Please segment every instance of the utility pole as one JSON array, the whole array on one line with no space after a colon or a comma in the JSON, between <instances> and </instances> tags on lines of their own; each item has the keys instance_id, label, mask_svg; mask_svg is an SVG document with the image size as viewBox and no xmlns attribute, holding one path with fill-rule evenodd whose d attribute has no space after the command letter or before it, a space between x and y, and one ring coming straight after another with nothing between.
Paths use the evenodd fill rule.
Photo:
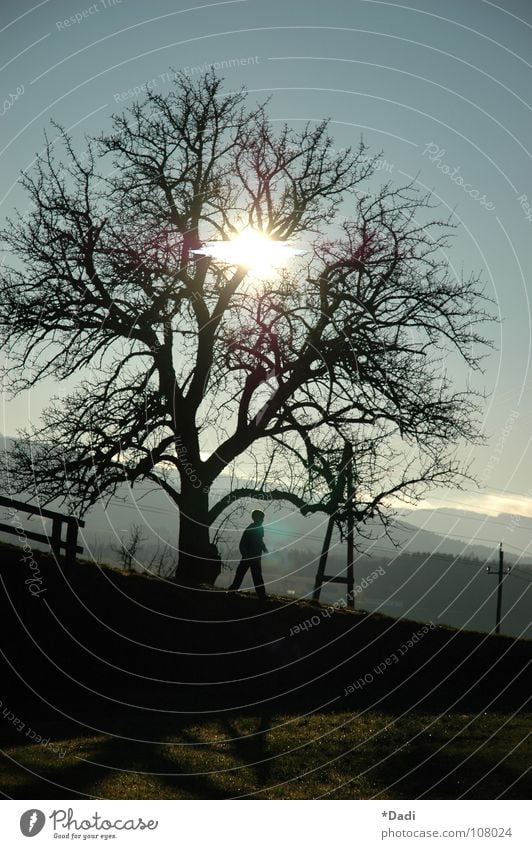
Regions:
<instances>
[{"instance_id":1,"label":"utility pole","mask_svg":"<svg viewBox=\"0 0 532 849\"><path fill-rule=\"evenodd\" d=\"M318 601L320 597L322 585L325 577L325 572L326 564L331 542L335 519L333 514L328 519L326 531L319 562L318 567L313 594L313 600Z\"/></svg>"},{"instance_id":2,"label":"utility pole","mask_svg":"<svg viewBox=\"0 0 532 849\"><path fill-rule=\"evenodd\" d=\"M500 628L502 605L502 595L504 575L510 573L510 567L504 569L504 559L503 544L502 541L499 545L499 563L498 570L495 571L486 566L486 572L489 574L497 574L498 578L496 615L496 622L495 633L500 635Z\"/></svg>"},{"instance_id":3,"label":"utility pole","mask_svg":"<svg viewBox=\"0 0 532 849\"><path fill-rule=\"evenodd\" d=\"M317 572L313 594L313 600L319 601L323 582L347 584L347 606L354 609L354 515L353 500L354 496L353 487L353 454L352 443L345 441L340 466L340 470L332 493L331 506L332 511L328 521ZM344 497L344 489L346 489L345 501L347 517L347 570L345 576L336 576L326 575L325 571L335 520L336 513Z\"/></svg>"},{"instance_id":4,"label":"utility pole","mask_svg":"<svg viewBox=\"0 0 532 849\"><path fill-rule=\"evenodd\" d=\"M353 610L355 606L354 587L354 515L353 500L354 496L353 479L353 449L351 443L347 443L348 447L347 480L346 492L347 526L347 606Z\"/></svg>"}]
</instances>

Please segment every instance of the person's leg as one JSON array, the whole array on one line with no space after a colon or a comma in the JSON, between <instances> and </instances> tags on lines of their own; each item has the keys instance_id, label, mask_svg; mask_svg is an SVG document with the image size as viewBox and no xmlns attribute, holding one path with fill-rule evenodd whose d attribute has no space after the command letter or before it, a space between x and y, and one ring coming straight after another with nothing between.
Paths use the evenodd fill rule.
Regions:
<instances>
[{"instance_id":1,"label":"person's leg","mask_svg":"<svg viewBox=\"0 0 532 849\"><path fill-rule=\"evenodd\" d=\"M229 588L229 590L237 590L241 585L244 578L246 572L249 567L249 561L242 559L239 564L235 573L235 576L232 583Z\"/></svg>"},{"instance_id":2,"label":"person's leg","mask_svg":"<svg viewBox=\"0 0 532 849\"><path fill-rule=\"evenodd\" d=\"M261 566L261 558L256 558L251 561L250 568L256 592L260 598L266 598L267 596L265 589Z\"/></svg>"}]
</instances>

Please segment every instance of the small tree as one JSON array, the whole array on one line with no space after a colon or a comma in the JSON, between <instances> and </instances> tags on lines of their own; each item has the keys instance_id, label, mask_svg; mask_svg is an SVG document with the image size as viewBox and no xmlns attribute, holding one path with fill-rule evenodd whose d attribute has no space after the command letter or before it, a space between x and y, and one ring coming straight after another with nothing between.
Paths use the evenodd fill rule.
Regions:
<instances>
[{"instance_id":1,"label":"small tree","mask_svg":"<svg viewBox=\"0 0 532 849\"><path fill-rule=\"evenodd\" d=\"M127 571L131 571L140 549L145 541L141 526L134 524L130 528L127 538L122 538L119 545L111 545L111 549L118 557L121 568Z\"/></svg>"},{"instance_id":2,"label":"small tree","mask_svg":"<svg viewBox=\"0 0 532 849\"><path fill-rule=\"evenodd\" d=\"M146 561L145 569L146 571L159 577L167 577L174 571L172 553L170 546L166 543L158 542L155 549Z\"/></svg>"},{"instance_id":3,"label":"small tree","mask_svg":"<svg viewBox=\"0 0 532 849\"><path fill-rule=\"evenodd\" d=\"M187 581L201 578L212 555L208 530L230 501L266 492L305 511L332 509L330 495L346 439L354 443L357 460L357 517L359 521L400 492L415 499L423 485L459 483L463 470L453 457L457 443L478 438L475 397L469 387L455 392L445 367L452 359L478 370L486 315L478 276L456 279L447 262L448 223L432 218L430 197L409 186L375 188L371 180L379 157L370 157L363 143L350 151L336 152L326 123L273 130L263 106L247 108L245 91L223 94L219 80L209 73L196 84L183 75L170 95L152 93L114 120L114 131L90 142L82 157L62 129L38 161L34 174L22 178L32 205L28 216L9 223L3 238L18 262L2 274L0 293L1 344L11 357L7 373L15 393L51 374L62 381L80 375L79 388L50 404L39 430L22 432L10 455L10 487L21 491L37 485L43 501L66 497L81 512L124 482L151 481L163 489L180 510L178 576ZM232 238L244 224L276 240L298 239L305 252L279 272L253 277L248 267L195 254L208 240ZM208 502L214 482L237 464L250 471L251 485L238 487L215 504ZM59 160L54 152L61 141L66 154Z\"/></svg>"}]
</instances>

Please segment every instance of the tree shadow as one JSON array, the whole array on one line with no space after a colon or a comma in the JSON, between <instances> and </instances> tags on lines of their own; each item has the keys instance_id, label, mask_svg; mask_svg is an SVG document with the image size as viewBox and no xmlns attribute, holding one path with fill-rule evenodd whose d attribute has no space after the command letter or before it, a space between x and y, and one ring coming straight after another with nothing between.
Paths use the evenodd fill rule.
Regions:
<instances>
[{"instance_id":1,"label":"tree shadow","mask_svg":"<svg viewBox=\"0 0 532 849\"><path fill-rule=\"evenodd\" d=\"M236 723L230 720L222 720L219 727L225 731L225 739L204 742L189 726L197 727L197 722L190 719L168 719L158 724L159 742L134 741L117 736L87 746L91 751L74 763L66 763L58 756L49 751L45 765L39 769L39 775L31 776L32 767L16 766L8 770L16 775L15 780L1 782L3 791L10 798L39 798L44 799L67 798L139 798L139 787L150 785L150 798L226 799L236 795L219 779L224 770L208 769L216 760L222 745L238 765L232 764L228 771L237 774L239 770L251 769L259 787L269 778L269 764L262 762L268 757L267 734L270 727L270 717L266 714L259 717L256 730L244 735L238 729ZM202 749L205 753L205 771L190 771L186 754L179 754L179 747ZM130 789L121 782L122 772L129 780L132 774L139 776ZM124 723L123 734L132 737L132 724ZM165 736L171 738L163 743L159 741ZM106 793L100 792L103 784Z\"/></svg>"}]
</instances>

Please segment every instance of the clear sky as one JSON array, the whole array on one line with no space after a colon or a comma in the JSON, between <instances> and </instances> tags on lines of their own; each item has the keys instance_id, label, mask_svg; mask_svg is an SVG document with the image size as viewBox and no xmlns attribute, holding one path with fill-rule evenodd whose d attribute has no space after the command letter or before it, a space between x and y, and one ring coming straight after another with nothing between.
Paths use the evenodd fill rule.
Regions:
<instances>
[{"instance_id":1,"label":"clear sky","mask_svg":"<svg viewBox=\"0 0 532 849\"><path fill-rule=\"evenodd\" d=\"M478 385L488 392L484 426L491 439L487 447L473 451L476 472L484 483L482 495L439 493L443 497L474 509L532 514L531 439L532 426L530 277L532 232L531 108L532 4L523 0L414 0L401 3L378 0L226 0L222 2L111 0L40 0L3 0L0 10L0 155L0 216L25 203L17 184L19 172L30 167L51 118L72 129L81 146L84 133L97 133L108 125L109 116L127 106L148 80L162 92L169 89L169 68L197 75L205 64L218 66L229 88L245 85L258 100L271 95L270 113L274 120L297 123L329 116L339 148L357 141L361 133L373 149L383 151L382 178L402 183L411 177L433 190L445 209L455 211L460 227L452 256L454 267L481 270L502 322L493 331L497 347L486 364L486 373ZM51 380L11 401L3 394L1 431L12 436L31 419L34 423L56 387Z\"/></svg>"}]
</instances>

